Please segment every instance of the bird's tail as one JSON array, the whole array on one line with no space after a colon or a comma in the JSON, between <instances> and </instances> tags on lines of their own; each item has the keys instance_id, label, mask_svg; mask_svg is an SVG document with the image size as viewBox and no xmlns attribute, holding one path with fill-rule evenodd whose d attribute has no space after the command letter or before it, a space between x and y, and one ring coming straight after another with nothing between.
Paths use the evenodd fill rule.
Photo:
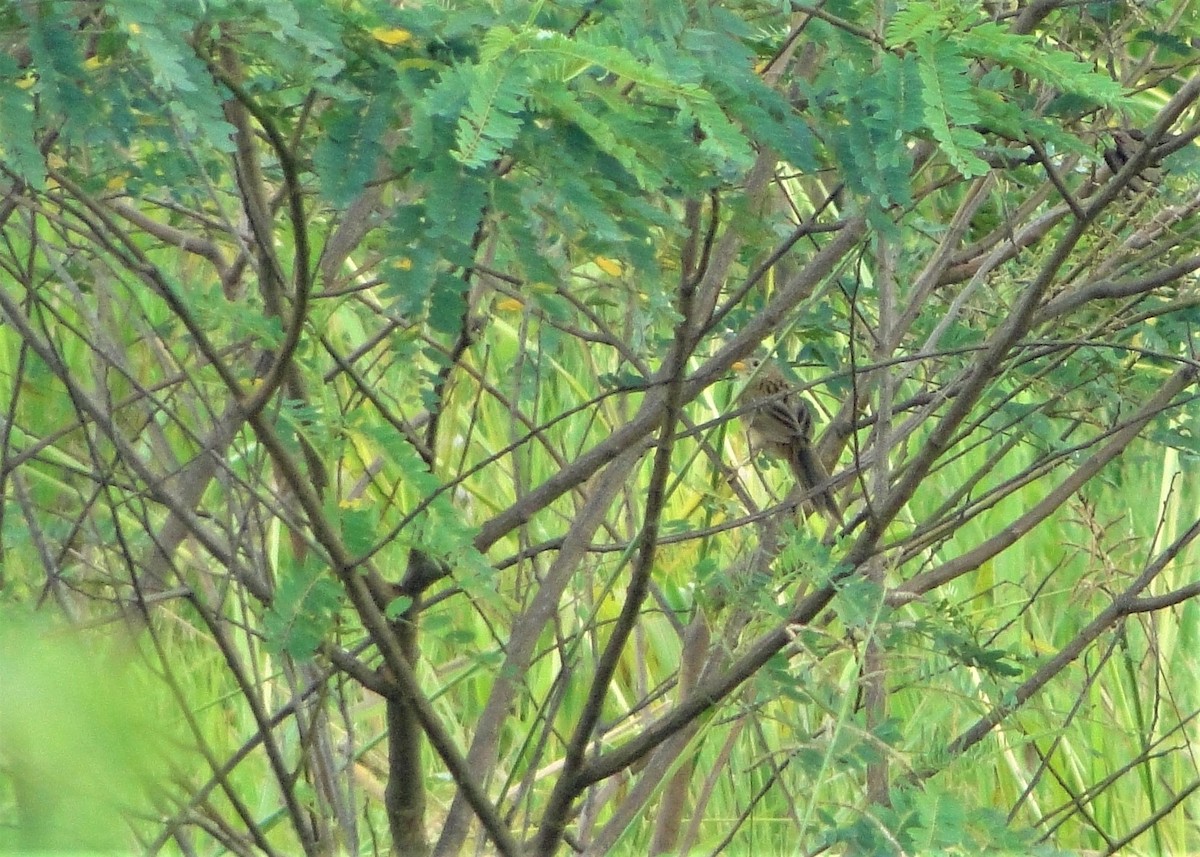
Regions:
<instances>
[{"instance_id":1,"label":"bird's tail","mask_svg":"<svg viewBox=\"0 0 1200 857\"><path fill-rule=\"evenodd\" d=\"M792 467L799 483L807 493L818 489L811 499L818 509L829 514L831 518L839 523L845 523L829 483L829 475L809 445L796 444Z\"/></svg>"}]
</instances>

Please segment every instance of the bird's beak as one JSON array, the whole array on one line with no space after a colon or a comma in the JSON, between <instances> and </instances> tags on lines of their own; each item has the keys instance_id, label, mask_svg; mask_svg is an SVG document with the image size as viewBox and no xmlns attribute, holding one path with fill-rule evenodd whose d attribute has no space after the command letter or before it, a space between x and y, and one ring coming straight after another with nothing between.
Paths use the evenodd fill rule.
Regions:
<instances>
[{"instance_id":1,"label":"bird's beak","mask_svg":"<svg viewBox=\"0 0 1200 857\"><path fill-rule=\"evenodd\" d=\"M740 360L738 360L730 366L736 372L741 372L745 371L748 367L747 362Z\"/></svg>"}]
</instances>

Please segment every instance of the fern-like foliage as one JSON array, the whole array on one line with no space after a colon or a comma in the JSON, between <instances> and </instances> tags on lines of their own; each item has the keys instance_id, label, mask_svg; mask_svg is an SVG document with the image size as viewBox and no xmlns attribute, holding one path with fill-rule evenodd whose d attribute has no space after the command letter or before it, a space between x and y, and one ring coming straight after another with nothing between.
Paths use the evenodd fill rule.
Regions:
<instances>
[{"instance_id":1,"label":"fern-like foliage","mask_svg":"<svg viewBox=\"0 0 1200 857\"><path fill-rule=\"evenodd\" d=\"M1013 73L1023 74L1029 82L1024 89L1036 84L1092 105L1124 110L1130 104L1120 85L1105 74L1076 59L1069 50L1049 46L1033 35L1015 33L1001 24L985 19L979 6L936 0L910 3L887 22L885 33L888 52L905 55L915 54L919 68L924 130L936 140L951 164L966 176L983 174L989 167L978 154L988 143L978 128L992 129L1013 140L1034 136L1058 150L1079 150L1079 140L1052 123L1045 122L1027 105L1013 103Z\"/></svg>"},{"instance_id":2,"label":"fern-like foliage","mask_svg":"<svg viewBox=\"0 0 1200 857\"><path fill-rule=\"evenodd\" d=\"M477 63L464 64L450 73L465 93L465 102L455 120L456 157L468 168L476 168L492 161L514 145L523 127L529 98L538 97L541 106L559 113L594 139L597 144L630 171L645 180L654 180L641 161L646 152L633 141L642 134L626 137L619 132L631 115L651 113L655 121L668 121L678 129L698 130L699 149L718 170L744 170L754 156L745 130L702 83L703 75L698 65L668 64L661 58L638 55L625 47L539 29L518 30L495 26L484 39ZM599 96L594 81L618 81L622 89L636 94L619 105L583 103ZM741 98L739 107L754 117L770 116L752 99Z\"/></svg>"},{"instance_id":3,"label":"fern-like foliage","mask_svg":"<svg viewBox=\"0 0 1200 857\"><path fill-rule=\"evenodd\" d=\"M980 114L972 92L971 72L967 59L948 41L934 37L923 37L918 44L918 69L922 85L922 96L926 126L938 142L952 164L965 176L985 174L990 167L972 151L985 145L984 137L971 126L979 122Z\"/></svg>"},{"instance_id":4,"label":"fern-like foliage","mask_svg":"<svg viewBox=\"0 0 1200 857\"><path fill-rule=\"evenodd\" d=\"M1107 75L1078 60L1066 50L1048 49L1031 36L1015 35L997 24L987 23L961 33L958 42L959 49L966 55L1004 65L1024 72L1032 78L1046 82L1061 92L1080 96L1107 107L1121 107L1127 103L1122 87Z\"/></svg>"},{"instance_id":5,"label":"fern-like foliage","mask_svg":"<svg viewBox=\"0 0 1200 857\"><path fill-rule=\"evenodd\" d=\"M280 576L274 599L263 623L269 649L302 659L311 657L320 643L332 630L344 598L344 591L332 573L318 562L311 562L283 572Z\"/></svg>"},{"instance_id":6,"label":"fern-like foliage","mask_svg":"<svg viewBox=\"0 0 1200 857\"><path fill-rule=\"evenodd\" d=\"M910 135L923 126L923 90L917 71L916 56L883 55L878 69L864 77L857 65L847 62L836 63L830 73L834 96L819 101L827 109L839 111L843 121L834 126L830 141L838 160L847 165L845 179L850 190L873 200L882 209L894 204L905 204L910 200L908 145Z\"/></svg>"},{"instance_id":7,"label":"fern-like foliage","mask_svg":"<svg viewBox=\"0 0 1200 857\"><path fill-rule=\"evenodd\" d=\"M949 18L943 3L932 2L915 2L909 4L891 17L885 28L885 37L888 45L895 46L911 43L945 29L949 23Z\"/></svg>"},{"instance_id":8,"label":"fern-like foliage","mask_svg":"<svg viewBox=\"0 0 1200 857\"><path fill-rule=\"evenodd\" d=\"M466 106L457 122L455 154L466 167L475 168L493 162L514 143L521 128L524 94L528 84L528 77L518 73L520 66L508 60L502 59L495 62L483 62L466 67L463 72L468 91Z\"/></svg>"}]
</instances>

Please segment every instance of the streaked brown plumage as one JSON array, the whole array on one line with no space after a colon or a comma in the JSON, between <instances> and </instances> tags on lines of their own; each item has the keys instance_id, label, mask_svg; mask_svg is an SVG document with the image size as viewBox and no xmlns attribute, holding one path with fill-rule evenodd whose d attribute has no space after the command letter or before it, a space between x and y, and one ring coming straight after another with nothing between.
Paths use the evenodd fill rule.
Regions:
<instances>
[{"instance_id":1,"label":"streaked brown plumage","mask_svg":"<svg viewBox=\"0 0 1200 857\"><path fill-rule=\"evenodd\" d=\"M831 490L828 473L812 449L813 419L811 410L773 362L749 358L734 364L735 371L749 379L737 400L744 406L753 406L743 416L753 446L787 462L799 484L817 507L839 523L843 522L841 512Z\"/></svg>"}]
</instances>

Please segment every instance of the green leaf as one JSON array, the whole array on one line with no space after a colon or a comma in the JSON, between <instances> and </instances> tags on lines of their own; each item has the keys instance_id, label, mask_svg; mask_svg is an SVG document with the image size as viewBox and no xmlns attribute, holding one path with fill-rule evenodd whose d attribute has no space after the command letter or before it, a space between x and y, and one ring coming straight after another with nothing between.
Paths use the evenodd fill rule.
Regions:
<instances>
[{"instance_id":1,"label":"green leaf","mask_svg":"<svg viewBox=\"0 0 1200 857\"><path fill-rule=\"evenodd\" d=\"M881 613L884 595L881 585L863 577L855 576L844 579L837 584L838 596L833 605L838 616L848 628L865 628L873 625Z\"/></svg>"},{"instance_id":2,"label":"green leaf","mask_svg":"<svg viewBox=\"0 0 1200 857\"><path fill-rule=\"evenodd\" d=\"M969 126L979 122L979 115L972 97L971 71L967 60L947 40L926 38L920 41L918 48L918 70L923 85L924 117L927 126L953 165L966 177L986 174L990 168L987 163L973 153L973 149L984 146L983 136Z\"/></svg>"},{"instance_id":3,"label":"green leaf","mask_svg":"<svg viewBox=\"0 0 1200 857\"><path fill-rule=\"evenodd\" d=\"M958 49L968 55L995 60L1051 84L1060 92L1081 96L1098 104L1110 107L1119 107L1126 104L1126 97L1122 86L1107 75L1096 71L1093 67L1078 60L1065 50L1049 49L1032 36L1014 34L1007 28L990 21L956 35Z\"/></svg>"},{"instance_id":4,"label":"green leaf","mask_svg":"<svg viewBox=\"0 0 1200 857\"><path fill-rule=\"evenodd\" d=\"M346 205L357 197L379 168L383 154L382 142L393 120L395 108L384 87L380 86L382 94L368 98L364 105L345 103L336 105L322 116L323 133L313 153L313 162L321 182L322 191L334 205Z\"/></svg>"},{"instance_id":5,"label":"green leaf","mask_svg":"<svg viewBox=\"0 0 1200 857\"><path fill-rule=\"evenodd\" d=\"M657 64L643 60L629 50L614 43L591 42L586 37L572 38L556 32L538 31L525 33L519 45L523 51L536 57L538 62L543 62L546 56L568 61L566 67L560 67L562 80L569 79L590 69L624 78L626 83L648 90L649 94L672 100L682 97L686 99L706 99L706 94L698 87L699 79L683 79Z\"/></svg>"},{"instance_id":6,"label":"green leaf","mask_svg":"<svg viewBox=\"0 0 1200 857\"><path fill-rule=\"evenodd\" d=\"M311 560L303 566L295 566L281 573L274 599L264 619L264 628L267 645L272 651L285 653L299 659L309 658L332 631L344 597L343 589L330 570L317 562Z\"/></svg>"},{"instance_id":7,"label":"green leaf","mask_svg":"<svg viewBox=\"0 0 1200 857\"><path fill-rule=\"evenodd\" d=\"M662 176L649 167L649 161L638 148L638 137L620 134L628 128L623 122L617 121L604 110L597 110L595 103L585 108L576 93L563 88L540 92L539 99L542 106L558 114L567 121L573 123L589 136L596 147L616 160L625 169L638 178L639 184L650 187L661 184Z\"/></svg>"},{"instance_id":8,"label":"green leaf","mask_svg":"<svg viewBox=\"0 0 1200 857\"><path fill-rule=\"evenodd\" d=\"M461 72L467 84L467 104L457 123L455 156L468 168L482 167L498 159L515 141L523 123L520 117L524 110L524 94L528 86L528 80L521 72L521 66L501 60L494 63L464 66Z\"/></svg>"},{"instance_id":9,"label":"green leaf","mask_svg":"<svg viewBox=\"0 0 1200 857\"><path fill-rule=\"evenodd\" d=\"M388 619L395 620L401 617L413 604L413 599L408 596L399 596L388 603L385 610L385 614Z\"/></svg>"},{"instance_id":10,"label":"green leaf","mask_svg":"<svg viewBox=\"0 0 1200 857\"><path fill-rule=\"evenodd\" d=\"M66 21L48 13L48 8L41 4L20 4L18 8L26 15L29 29L28 43L32 57L32 68L36 71L37 79L35 89L43 102L42 109L59 121L75 124L86 125L93 112L93 100L88 98L80 84L85 78L77 40L73 39Z\"/></svg>"},{"instance_id":11,"label":"green leaf","mask_svg":"<svg viewBox=\"0 0 1200 857\"><path fill-rule=\"evenodd\" d=\"M376 547L379 527L379 511L372 505L368 504L361 508L349 507L340 509L341 531L343 542L352 555L358 556L365 554Z\"/></svg>"},{"instance_id":12,"label":"green leaf","mask_svg":"<svg viewBox=\"0 0 1200 857\"><path fill-rule=\"evenodd\" d=\"M839 94L827 102L829 108L841 108L844 120L833 124L830 135L833 149L842 165L849 189L877 202L879 208L909 203L911 166L908 151L908 135L922 125L923 105L916 59L910 56L905 58L884 58L878 70L866 75L853 63L845 61L836 62L826 77Z\"/></svg>"},{"instance_id":13,"label":"green leaf","mask_svg":"<svg viewBox=\"0 0 1200 857\"><path fill-rule=\"evenodd\" d=\"M947 10L939 4L926 2L912 2L890 18L885 29L885 38L889 47L897 47L934 34L945 27L947 23Z\"/></svg>"},{"instance_id":14,"label":"green leaf","mask_svg":"<svg viewBox=\"0 0 1200 857\"><path fill-rule=\"evenodd\" d=\"M431 293L428 320L432 329L441 333L454 334L462 329L466 304L465 286L461 278L446 274L442 274L436 279Z\"/></svg>"},{"instance_id":15,"label":"green leaf","mask_svg":"<svg viewBox=\"0 0 1200 857\"><path fill-rule=\"evenodd\" d=\"M166 110L177 119L182 130L222 152L233 152L232 126L226 121L223 111L224 94L218 89L211 73L190 48L192 32L202 23L200 6L159 2L155 0L123 0L110 8L128 38L129 48L148 71L157 91L151 96L159 99L159 109Z\"/></svg>"},{"instance_id":16,"label":"green leaf","mask_svg":"<svg viewBox=\"0 0 1200 857\"><path fill-rule=\"evenodd\" d=\"M35 117L32 97L28 90L17 85L20 73L15 63L8 56L0 56L0 128L4 129L0 145L0 162L35 189L42 190L45 186L46 168L35 140Z\"/></svg>"}]
</instances>

